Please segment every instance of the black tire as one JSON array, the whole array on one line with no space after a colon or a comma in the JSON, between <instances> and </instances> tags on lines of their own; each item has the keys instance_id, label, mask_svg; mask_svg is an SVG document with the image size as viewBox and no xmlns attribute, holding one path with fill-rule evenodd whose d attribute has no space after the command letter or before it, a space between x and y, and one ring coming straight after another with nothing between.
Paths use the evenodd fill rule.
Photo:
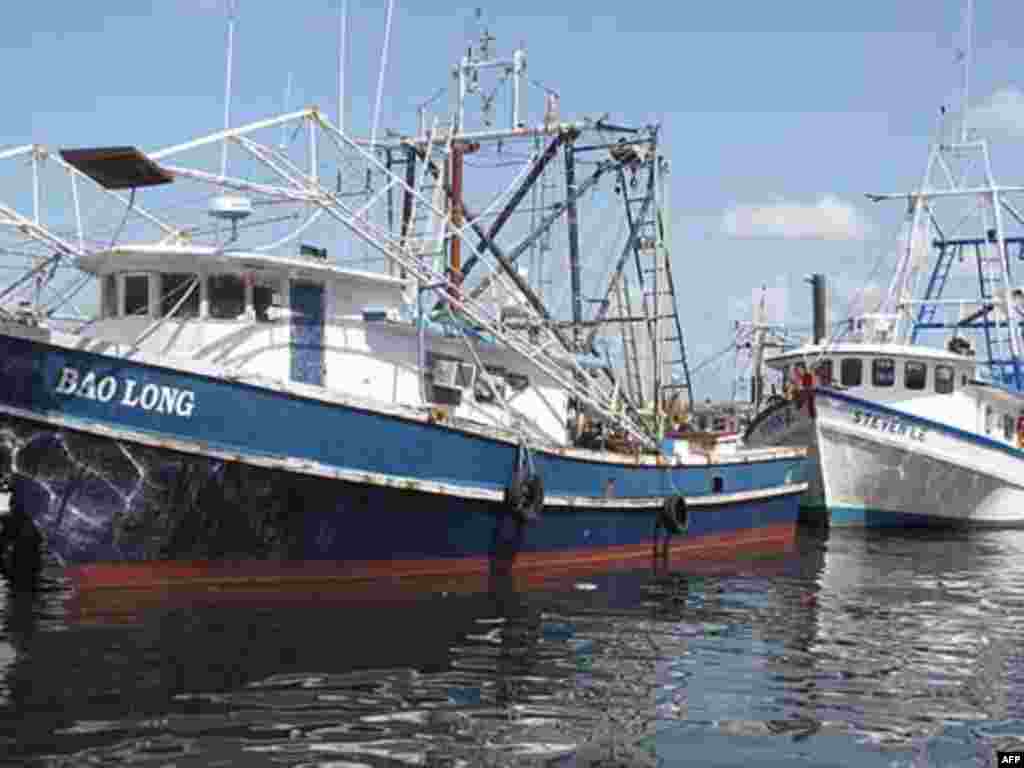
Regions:
<instances>
[{"instance_id":1,"label":"black tire","mask_svg":"<svg viewBox=\"0 0 1024 768\"><path fill-rule=\"evenodd\" d=\"M6 576L13 588L21 590L33 588L42 567L42 554L43 544L42 537L32 520L18 502L17 496L12 494L9 513L0 524L0 574Z\"/></svg>"},{"instance_id":2,"label":"black tire","mask_svg":"<svg viewBox=\"0 0 1024 768\"><path fill-rule=\"evenodd\" d=\"M503 503L509 509L513 511L519 509L522 505L524 494L523 478L517 472L510 483L505 490Z\"/></svg>"},{"instance_id":3,"label":"black tire","mask_svg":"<svg viewBox=\"0 0 1024 768\"><path fill-rule=\"evenodd\" d=\"M513 479L505 491L504 502L509 511L522 523L529 523L536 522L540 518L544 500L544 489L543 482L538 474L528 475L525 468L520 465L513 475Z\"/></svg>"},{"instance_id":4,"label":"black tire","mask_svg":"<svg viewBox=\"0 0 1024 768\"><path fill-rule=\"evenodd\" d=\"M529 476L523 485L523 497L521 506L518 513L521 520L528 523L535 522L540 519L544 501L544 488L542 478L538 475Z\"/></svg>"},{"instance_id":5,"label":"black tire","mask_svg":"<svg viewBox=\"0 0 1024 768\"><path fill-rule=\"evenodd\" d=\"M28 522L22 529L19 535L15 540L9 550L8 565L9 570L8 576L13 587L20 590L31 589L35 586L42 567L42 538L32 522Z\"/></svg>"},{"instance_id":6,"label":"black tire","mask_svg":"<svg viewBox=\"0 0 1024 768\"><path fill-rule=\"evenodd\" d=\"M686 501L683 496L677 495L666 498L659 512L659 520L663 528L671 534L676 535L685 533L688 527L688 510Z\"/></svg>"}]
</instances>

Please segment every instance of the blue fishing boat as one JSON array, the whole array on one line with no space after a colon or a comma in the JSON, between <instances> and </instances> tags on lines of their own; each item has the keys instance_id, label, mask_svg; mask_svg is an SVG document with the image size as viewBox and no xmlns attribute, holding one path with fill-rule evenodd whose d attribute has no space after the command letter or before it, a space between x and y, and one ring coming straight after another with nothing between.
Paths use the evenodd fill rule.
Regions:
<instances>
[{"instance_id":1,"label":"blue fishing boat","mask_svg":"<svg viewBox=\"0 0 1024 768\"><path fill-rule=\"evenodd\" d=\"M52 151L38 144L0 152L3 172L32 174L33 189L63 190L63 207L17 196L0 204L4 251L30 255L31 266L0 295L0 472L11 493L0 535L0 559L9 575L27 577L51 557L84 589L157 585L346 581L486 573L497 562L521 571L626 563L653 556L731 559L741 552L782 552L793 546L806 452L788 447L752 450L665 439L671 407L693 399L672 277L666 212L667 168L657 126L626 127L601 119L563 121L550 93L541 119L531 123L521 101L525 52L498 63L515 94L510 127L469 124L465 105L496 61L487 36L458 66L459 98L450 118L421 117L414 134L356 139L315 108L301 109L147 153L130 146ZM584 291L595 289L589 253L612 248L601 299L584 313ZM477 191L463 180L469 154L505 175ZM587 212L625 224L618 238L580 231ZM79 291L93 286L97 311L83 318L67 313ZM561 318L544 295L561 287L571 299L571 317ZM557 227L564 227L568 270L549 257ZM209 226L195 223L197 195L204 200ZM86 211L108 214L103 228Z\"/></svg>"}]
</instances>

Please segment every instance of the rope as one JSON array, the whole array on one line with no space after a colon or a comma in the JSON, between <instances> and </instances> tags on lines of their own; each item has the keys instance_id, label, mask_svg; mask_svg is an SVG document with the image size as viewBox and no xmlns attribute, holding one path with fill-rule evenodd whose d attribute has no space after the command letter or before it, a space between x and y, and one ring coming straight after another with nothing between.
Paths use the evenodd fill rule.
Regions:
<instances>
[{"instance_id":1,"label":"rope","mask_svg":"<svg viewBox=\"0 0 1024 768\"><path fill-rule=\"evenodd\" d=\"M704 368L713 363L722 359L722 358L736 347L736 343L734 340L726 347L713 355L690 370L691 378Z\"/></svg>"}]
</instances>

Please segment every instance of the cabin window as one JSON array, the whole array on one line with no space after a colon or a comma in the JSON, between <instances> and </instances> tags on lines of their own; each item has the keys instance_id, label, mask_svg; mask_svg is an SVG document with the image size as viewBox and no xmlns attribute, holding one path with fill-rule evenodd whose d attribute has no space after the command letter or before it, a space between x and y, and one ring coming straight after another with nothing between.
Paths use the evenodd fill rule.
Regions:
<instances>
[{"instance_id":1,"label":"cabin window","mask_svg":"<svg viewBox=\"0 0 1024 768\"><path fill-rule=\"evenodd\" d=\"M833 373L833 365L831 359L826 359L822 361L815 367L815 371L818 383L822 385L829 385L832 383Z\"/></svg>"},{"instance_id":2,"label":"cabin window","mask_svg":"<svg viewBox=\"0 0 1024 768\"><path fill-rule=\"evenodd\" d=\"M104 281L103 312L105 317L111 318L118 316L118 292L117 287L118 283L116 275L108 275Z\"/></svg>"},{"instance_id":3,"label":"cabin window","mask_svg":"<svg viewBox=\"0 0 1024 768\"><path fill-rule=\"evenodd\" d=\"M840 370L841 383L843 386L854 387L862 385L862 360L858 358L844 358L841 363Z\"/></svg>"},{"instance_id":4,"label":"cabin window","mask_svg":"<svg viewBox=\"0 0 1024 768\"><path fill-rule=\"evenodd\" d=\"M526 390L529 385L529 378L527 375L518 373L511 372L506 375L505 379L508 386L512 392L517 394Z\"/></svg>"},{"instance_id":5,"label":"cabin window","mask_svg":"<svg viewBox=\"0 0 1024 768\"><path fill-rule=\"evenodd\" d=\"M256 320L262 322L271 322L271 308L278 308L282 307L280 288L278 283L257 283L253 286L253 307Z\"/></svg>"},{"instance_id":6,"label":"cabin window","mask_svg":"<svg viewBox=\"0 0 1024 768\"><path fill-rule=\"evenodd\" d=\"M955 374L952 366L939 364L935 368L935 380L934 384L935 392L941 394L948 394L953 392L954 388Z\"/></svg>"},{"instance_id":7,"label":"cabin window","mask_svg":"<svg viewBox=\"0 0 1024 768\"><path fill-rule=\"evenodd\" d=\"M199 285L192 285L196 279L196 275L184 273L172 273L162 275L161 286L161 315L168 316L188 292L188 295L175 314L175 318L195 318L199 316L200 300Z\"/></svg>"},{"instance_id":8,"label":"cabin window","mask_svg":"<svg viewBox=\"0 0 1024 768\"><path fill-rule=\"evenodd\" d=\"M783 365L780 370L781 374L781 378L784 386L789 380L789 369L790 371L789 365Z\"/></svg>"},{"instance_id":9,"label":"cabin window","mask_svg":"<svg viewBox=\"0 0 1024 768\"><path fill-rule=\"evenodd\" d=\"M217 275L209 277L208 284L209 314L212 319L235 319L242 316L245 310L245 287L241 278L235 275Z\"/></svg>"},{"instance_id":10,"label":"cabin window","mask_svg":"<svg viewBox=\"0 0 1024 768\"><path fill-rule=\"evenodd\" d=\"M872 361L872 384L877 387L889 387L893 385L895 381L895 367L894 360L890 358L879 358Z\"/></svg>"},{"instance_id":11,"label":"cabin window","mask_svg":"<svg viewBox=\"0 0 1024 768\"><path fill-rule=\"evenodd\" d=\"M924 390L926 383L927 371L927 367L925 363L914 361L909 361L905 363L904 382L905 387L910 390Z\"/></svg>"},{"instance_id":12,"label":"cabin window","mask_svg":"<svg viewBox=\"0 0 1024 768\"><path fill-rule=\"evenodd\" d=\"M984 413L984 428L986 434L991 434L994 427L994 413L991 406L986 406Z\"/></svg>"},{"instance_id":13,"label":"cabin window","mask_svg":"<svg viewBox=\"0 0 1024 768\"><path fill-rule=\"evenodd\" d=\"M127 275L124 279L124 315L128 316L149 315L149 275Z\"/></svg>"},{"instance_id":14,"label":"cabin window","mask_svg":"<svg viewBox=\"0 0 1024 768\"><path fill-rule=\"evenodd\" d=\"M724 489L724 478L720 475L714 475L712 478L711 489L712 493L722 493Z\"/></svg>"},{"instance_id":15,"label":"cabin window","mask_svg":"<svg viewBox=\"0 0 1024 768\"><path fill-rule=\"evenodd\" d=\"M1015 425L1013 417L1008 414L1003 414L1003 426L1004 438L1009 441L1013 440L1015 436Z\"/></svg>"}]
</instances>

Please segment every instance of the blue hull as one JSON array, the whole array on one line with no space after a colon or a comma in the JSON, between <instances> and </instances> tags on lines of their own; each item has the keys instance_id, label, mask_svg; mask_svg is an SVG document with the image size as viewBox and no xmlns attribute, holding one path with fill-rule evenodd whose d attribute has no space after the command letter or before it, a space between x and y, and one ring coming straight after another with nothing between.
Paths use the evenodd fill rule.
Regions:
<instances>
[{"instance_id":1,"label":"blue hull","mask_svg":"<svg viewBox=\"0 0 1024 768\"><path fill-rule=\"evenodd\" d=\"M1023 528L1022 523L1009 524L1005 522L990 522L975 520L968 520L924 514L910 513L879 509L869 509L844 506L828 508L829 523L832 527L905 529L998 528Z\"/></svg>"},{"instance_id":2,"label":"blue hull","mask_svg":"<svg viewBox=\"0 0 1024 768\"><path fill-rule=\"evenodd\" d=\"M901 528L917 528L943 526L948 528L948 521L934 519L926 515L913 514L883 510L878 510L850 507L833 507L828 509L829 523L833 527Z\"/></svg>"},{"instance_id":3,"label":"blue hull","mask_svg":"<svg viewBox=\"0 0 1024 768\"><path fill-rule=\"evenodd\" d=\"M625 458L616 464L535 451L534 462L545 483L546 499L583 498L583 506L553 503L536 523L521 524L493 497L509 483L518 448L507 442L443 426L235 382L0 335L0 472L13 476L15 518L30 519L51 552L68 564L168 562L316 561L365 565L432 560L450 562L505 556L527 560L533 555L607 552L634 553L654 542L657 501L667 495L708 496L717 478L724 494L765 491L802 480L803 458L681 467L639 466ZM691 507L686 542L708 541L721 548L738 535L746 542L776 541L798 521L798 493L751 500L723 497L721 502Z\"/></svg>"}]
</instances>

